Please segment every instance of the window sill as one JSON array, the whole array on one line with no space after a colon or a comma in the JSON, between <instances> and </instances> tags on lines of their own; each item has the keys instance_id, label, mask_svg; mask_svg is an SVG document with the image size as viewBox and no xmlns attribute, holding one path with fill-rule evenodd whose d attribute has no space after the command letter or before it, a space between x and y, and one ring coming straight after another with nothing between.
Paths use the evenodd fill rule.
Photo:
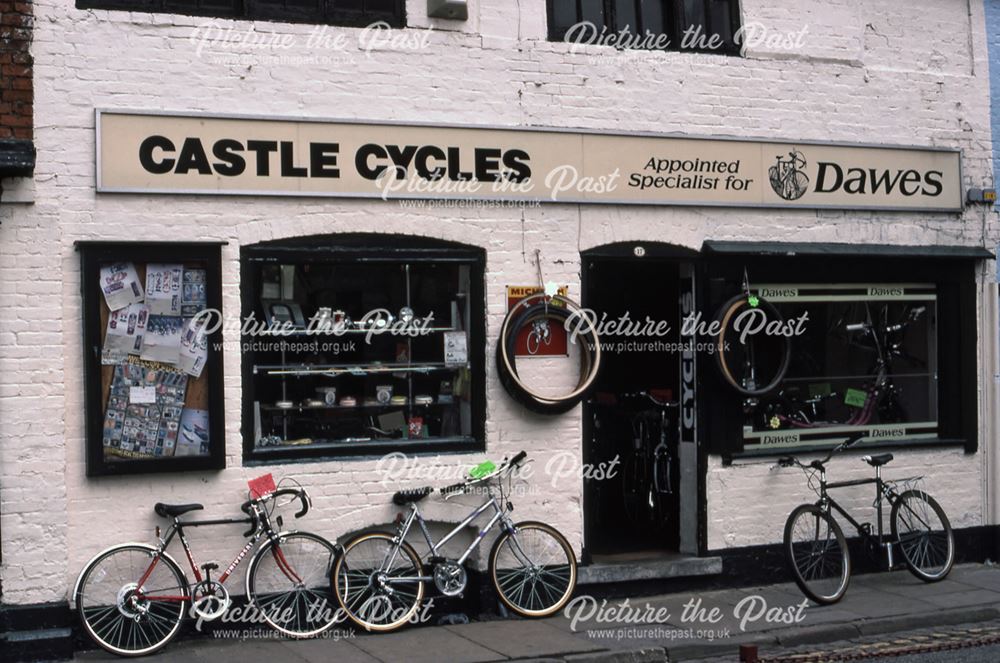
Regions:
<instances>
[{"instance_id":1,"label":"window sill","mask_svg":"<svg viewBox=\"0 0 1000 663\"><path fill-rule=\"evenodd\" d=\"M967 440L955 438L936 439L914 438L900 438L890 441L861 443L852 447L850 451L867 450L877 451L884 450L913 449L922 449L938 447L967 447ZM734 461L762 458L775 458L792 455L797 456L828 452L836 444L815 444L807 446L787 448L756 449L733 454L723 457L723 466L735 465Z\"/></svg>"},{"instance_id":2,"label":"window sill","mask_svg":"<svg viewBox=\"0 0 1000 663\"><path fill-rule=\"evenodd\" d=\"M484 451L486 446L483 442L470 437L450 437L446 438L422 439L375 440L364 442L327 442L298 446L279 446L256 449L244 457L244 466L270 465L286 462L317 462L334 459L343 460L364 460L394 452L417 455L448 453L463 453Z\"/></svg>"}]
</instances>

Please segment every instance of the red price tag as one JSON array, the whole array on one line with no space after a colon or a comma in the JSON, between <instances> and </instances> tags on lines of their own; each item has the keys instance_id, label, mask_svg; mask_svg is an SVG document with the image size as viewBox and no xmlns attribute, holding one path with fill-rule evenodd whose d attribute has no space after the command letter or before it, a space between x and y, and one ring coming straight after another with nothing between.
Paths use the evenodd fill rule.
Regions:
<instances>
[{"instance_id":1,"label":"red price tag","mask_svg":"<svg viewBox=\"0 0 1000 663\"><path fill-rule=\"evenodd\" d=\"M272 474L270 473L248 481L248 484L252 498L257 499L276 491L276 486Z\"/></svg>"}]
</instances>

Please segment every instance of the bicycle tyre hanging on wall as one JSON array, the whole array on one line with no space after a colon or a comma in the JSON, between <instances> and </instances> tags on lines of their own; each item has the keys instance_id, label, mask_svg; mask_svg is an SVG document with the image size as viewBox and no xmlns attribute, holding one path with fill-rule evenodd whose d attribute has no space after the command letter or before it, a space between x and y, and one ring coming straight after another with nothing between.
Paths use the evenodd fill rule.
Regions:
<instances>
[{"instance_id":1,"label":"bicycle tyre hanging on wall","mask_svg":"<svg viewBox=\"0 0 1000 663\"><path fill-rule=\"evenodd\" d=\"M562 414L572 409L583 399L594 385L599 370L601 358L600 342L596 328L580 306L568 298L560 295L548 296L538 293L521 299L508 312L501 327L496 353L497 368L501 384L509 395L528 410L542 414ZM585 329L577 338L577 342L582 342L580 351L581 359L580 377L575 387L570 393L559 396L547 396L535 392L522 381L517 373L516 354L516 342L522 330L529 327L537 320L547 320L563 325L575 314L585 323Z\"/></svg>"},{"instance_id":2,"label":"bicycle tyre hanging on wall","mask_svg":"<svg viewBox=\"0 0 1000 663\"><path fill-rule=\"evenodd\" d=\"M754 309L762 311L767 320L783 324L784 320L773 304L746 291L731 298L720 307L714 318L719 330L714 354L716 366L725 382L741 394L750 397L762 396L772 391L780 385L788 371L791 358L791 340L784 335L772 337L780 346L776 353L777 357L777 365L772 375L766 375L762 380L757 373L752 347L748 348L741 371L730 359L726 350L726 344L730 339L734 343L742 343L739 338L733 339L728 338L731 323L739 319L746 311Z\"/></svg>"}]
</instances>

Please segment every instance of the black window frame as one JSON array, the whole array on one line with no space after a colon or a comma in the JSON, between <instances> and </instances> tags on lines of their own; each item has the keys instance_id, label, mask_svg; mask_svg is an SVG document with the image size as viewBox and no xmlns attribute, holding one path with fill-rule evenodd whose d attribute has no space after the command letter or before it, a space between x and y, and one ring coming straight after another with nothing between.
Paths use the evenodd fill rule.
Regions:
<instances>
[{"instance_id":1,"label":"black window frame","mask_svg":"<svg viewBox=\"0 0 1000 663\"><path fill-rule=\"evenodd\" d=\"M739 0L702 0L706 22L711 23L712 6L721 2L729 2L730 29L734 39L719 48L680 48L684 31L683 0L664 0L667 10L669 46L665 49L643 49L647 50L663 50L673 52L685 52L714 53L728 55L739 55L741 49L735 38L741 26L740 5ZM557 25L555 19L555 2L575 3L577 22L583 21L582 0L547 0L547 23L548 40L554 42L564 41L568 28ZM634 2L636 6L636 16L641 17L640 7L643 0L601 0L605 26L597 25L598 30L606 26L609 33L615 32L617 6L619 2ZM639 24L633 32L640 35L645 34L645 28L641 24L641 18L636 18ZM706 29L707 35L712 32Z\"/></svg>"},{"instance_id":2,"label":"black window frame","mask_svg":"<svg viewBox=\"0 0 1000 663\"><path fill-rule=\"evenodd\" d=\"M75 244L81 260L80 282L82 302L83 347L86 465L87 477L215 470L225 469L224 366L221 328L208 335L208 352L205 368L208 398L210 450L208 456L187 456L110 462L104 459L103 446L104 408L101 385L101 338L103 332L100 311L104 303L99 284L100 265L112 262L204 262L206 271L206 308L222 312L222 242L140 242L118 241L80 241Z\"/></svg>"},{"instance_id":3,"label":"black window frame","mask_svg":"<svg viewBox=\"0 0 1000 663\"><path fill-rule=\"evenodd\" d=\"M970 455L979 449L978 428L978 325L963 324L962 311L975 311L977 298L976 259L965 257L922 257L864 254L858 249L857 255L783 254L741 254L734 252L708 256L701 269L706 314L713 315L723 301L739 290L745 266L752 281L773 283L792 280L799 282L820 283L833 280L839 283L910 282L933 283L937 289L938 347L938 439L901 438L863 443L863 449L915 449L939 446L961 447ZM742 430L742 397L722 380L713 364L699 372L699 392L716 394L707 409L703 438L708 453L721 456L726 464L734 459L825 452L836 442L825 442L791 448L744 450ZM700 356L705 364L715 363Z\"/></svg>"},{"instance_id":4,"label":"black window frame","mask_svg":"<svg viewBox=\"0 0 1000 663\"><path fill-rule=\"evenodd\" d=\"M316 7L290 6L281 0L191 0L187 2L180 0L76 0L76 9L97 9L209 17L239 20L256 20L351 27L365 27L382 20L392 28L406 28L405 0L391 0L393 7L392 11L369 10L364 7L368 0L354 0L362 3L362 10L341 8L337 3L345 0L315 0Z\"/></svg>"},{"instance_id":5,"label":"black window frame","mask_svg":"<svg viewBox=\"0 0 1000 663\"><path fill-rule=\"evenodd\" d=\"M241 247L240 259L242 320L256 309L261 294L254 288L256 265L280 260L333 262L386 263L453 262L470 265L468 352L471 369L471 436L430 440L396 439L381 441L259 448L254 444L254 355L247 352L241 352L243 465L269 465L291 461L320 461L334 459L368 458L398 451L414 455L479 452L486 450L486 394L487 386L486 363L486 252L484 248L421 236L362 233L345 233L280 239Z\"/></svg>"}]
</instances>

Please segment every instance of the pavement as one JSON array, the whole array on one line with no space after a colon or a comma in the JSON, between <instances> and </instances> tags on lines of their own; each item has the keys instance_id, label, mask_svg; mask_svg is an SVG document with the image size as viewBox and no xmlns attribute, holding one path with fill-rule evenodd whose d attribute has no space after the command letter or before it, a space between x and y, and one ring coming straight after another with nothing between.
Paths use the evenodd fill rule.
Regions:
<instances>
[{"instance_id":1,"label":"pavement","mask_svg":"<svg viewBox=\"0 0 1000 663\"><path fill-rule=\"evenodd\" d=\"M757 645L761 658L805 647L822 652L822 644L885 639L915 629L994 621L1000 618L1000 567L976 564L956 566L945 581L928 586L905 571L854 576L844 599L834 606L810 605L792 583L622 599L595 599L582 590L559 616L541 620L506 619L450 625L408 627L390 634L366 634L339 624L325 638L306 641L279 640L258 626L245 630L218 627L211 633L170 643L161 653L145 658L157 662L214 663L262 661L324 663L333 659L341 663L485 663L514 660L631 663L704 660L739 661L739 644ZM100 651L85 651L75 657L82 661L118 660Z\"/></svg>"}]
</instances>

